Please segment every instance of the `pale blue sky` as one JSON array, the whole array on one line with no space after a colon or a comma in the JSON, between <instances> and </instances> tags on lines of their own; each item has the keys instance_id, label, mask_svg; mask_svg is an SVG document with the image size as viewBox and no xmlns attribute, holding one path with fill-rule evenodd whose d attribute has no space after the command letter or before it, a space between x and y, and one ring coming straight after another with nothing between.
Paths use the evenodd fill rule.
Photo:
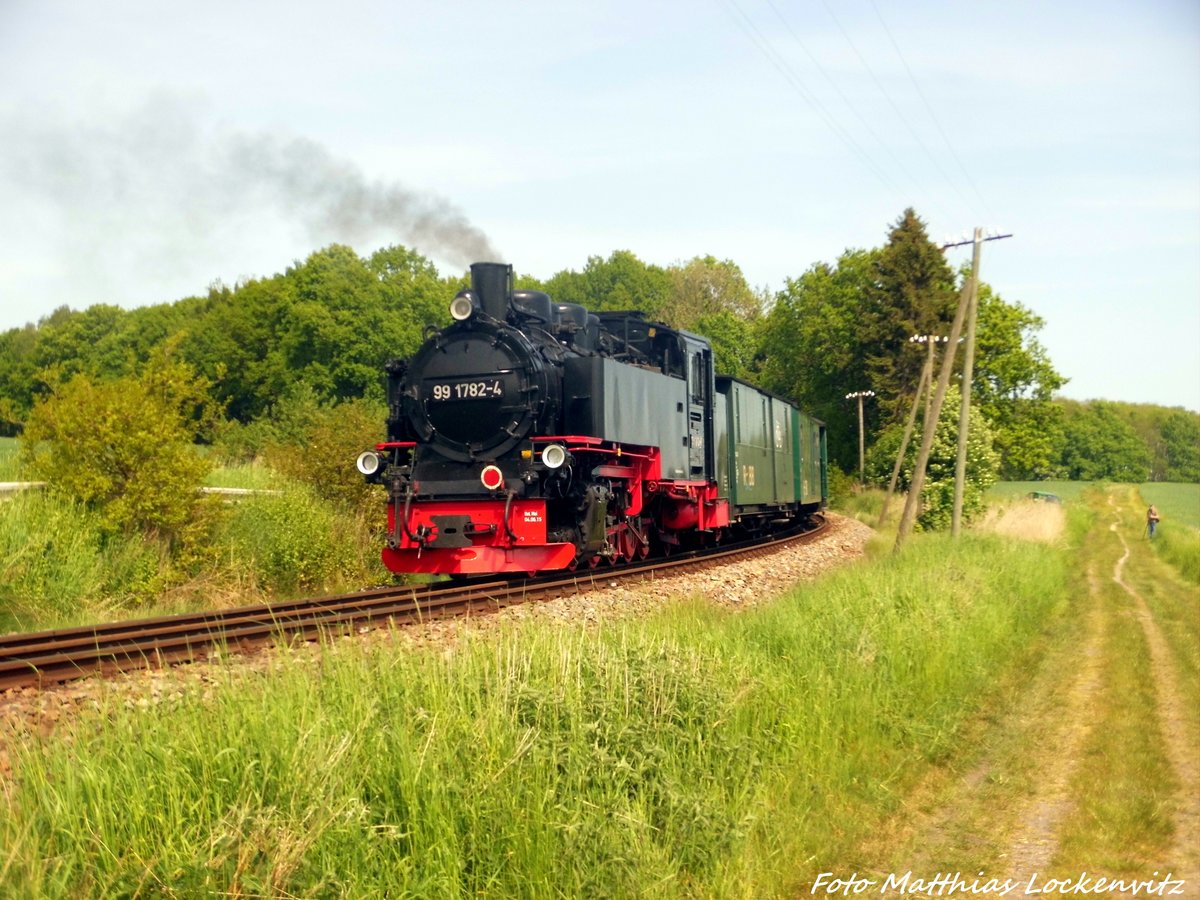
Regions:
<instances>
[{"instance_id":1,"label":"pale blue sky","mask_svg":"<svg viewBox=\"0 0 1200 900\"><path fill-rule=\"evenodd\" d=\"M847 247L879 246L905 205L915 207L936 240L981 226L1011 230L1015 238L985 246L981 275L1004 297L1030 307L1047 321L1041 337L1068 383L1064 395L1200 407L1200 5L1193 1L888 3L883 0L712 0L684 3L317 3L0 0L0 329L34 320L61 304L161 302L204 291L210 282L273 274L328 242L345 241L364 253L388 243L409 243L452 272L488 247L519 270L542 278L621 248L661 265L705 254L734 260L753 284L775 290L819 260L833 260ZM955 266L970 259L965 247L950 254Z\"/></svg>"}]
</instances>

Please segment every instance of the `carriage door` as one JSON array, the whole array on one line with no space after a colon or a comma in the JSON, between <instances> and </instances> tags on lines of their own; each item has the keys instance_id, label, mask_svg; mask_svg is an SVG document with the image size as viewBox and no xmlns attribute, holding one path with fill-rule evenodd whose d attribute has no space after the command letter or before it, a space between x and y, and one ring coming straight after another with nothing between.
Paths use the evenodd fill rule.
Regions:
<instances>
[{"instance_id":1,"label":"carriage door","mask_svg":"<svg viewBox=\"0 0 1200 900\"><path fill-rule=\"evenodd\" d=\"M711 410L712 406L713 374L711 349L700 343L689 340L687 344L688 354L688 387L689 471L691 480L709 480L713 471L713 427Z\"/></svg>"}]
</instances>

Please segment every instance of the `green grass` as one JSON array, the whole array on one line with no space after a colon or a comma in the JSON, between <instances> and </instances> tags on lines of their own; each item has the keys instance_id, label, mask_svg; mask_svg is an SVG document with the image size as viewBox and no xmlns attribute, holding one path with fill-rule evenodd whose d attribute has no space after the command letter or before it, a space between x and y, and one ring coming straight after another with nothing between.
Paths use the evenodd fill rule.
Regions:
<instances>
[{"instance_id":1,"label":"green grass","mask_svg":"<svg viewBox=\"0 0 1200 900\"><path fill-rule=\"evenodd\" d=\"M1180 683L1189 710L1196 699L1197 628L1194 597L1178 590L1165 573L1149 580L1146 573L1156 564L1145 543L1138 541L1143 511L1131 487L1092 497L1097 526L1080 549L1080 568L1103 575L1092 582L1091 601L1101 605L1105 622L1100 687L1091 710L1093 726L1073 781L1074 807L1066 818L1054 864L1063 873L1088 870L1129 873L1141 872L1152 859L1156 868L1169 868L1164 857L1174 835L1174 793L1179 787L1167 755L1156 697L1163 687L1155 677L1145 631L1137 624L1140 608L1134 599L1111 577L1115 561L1129 555L1124 577L1146 600L1182 668ZM1108 500L1119 497L1120 533L1109 527L1118 511ZM1195 712L1191 713L1192 737L1195 741Z\"/></svg>"},{"instance_id":2,"label":"green grass","mask_svg":"<svg viewBox=\"0 0 1200 900\"><path fill-rule=\"evenodd\" d=\"M1200 484L1142 484L1139 489L1143 530L1145 509L1151 503L1155 504L1162 517L1152 544L1158 555L1177 570L1184 579L1194 585L1200 584Z\"/></svg>"},{"instance_id":3,"label":"green grass","mask_svg":"<svg viewBox=\"0 0 1200 900\"><path fill-rule=\"evenodd\" d=\"M846 493L832 509L837 512L850 516L874 526L879 518L886 492L877 488L867 488ZM903 506L903 494L892 498L893 508Z\"/></svg>"},{"instance_id":4,"label":"green grass","mask_svg":"<svg viewBox=\"0 0 1200 900\"><path fill-rule=\"evenodd\" d=\"M49 742L30 737L13 749L14 777L0 826L0 875L14 894L55 897L127 895L464 896L796 896L886 816L900 811L905 793L926 768L960 754L965 723L989 710L998 681L1032 669L1044 632L1067 602L1067 555L1060 550L971 534L955 544L938 535L915 539L904 553L841 572L768 607L735 615L697 601L676 606L660 617L595 628L526 623L490 633L465 634L440 653L340 644L306 659L278 653L266 671L237 668L215 674L228 685L133 710L116 694L73 719Z\"/></svg>"},{"instance_id":5,"label":"green grass","mask_svg":"<svg viewBox=\"0 0 1200 900\"><path fill-rule=\"evenodd\" d=\"M112 540L105 536L99 517L81 505L38 491L26 491L4 502L0 519L0 611L10 627L28 630L85 623L110 618L120 606L119 599L144 591L158 573L162 558L156 545L140 540Z\"/></svg>"},{"instance_id":6,"label":"green grass","mask_svg":"<svg viewBox=\"0 0 1200 900\"><path fill-rule=\"evenodd\" d=\"M20 474L17 464L19 449L19 442L17 438L9 437L0 437L0 481L20 481Z\"/></svg>"},{"instance_id":7,"label":"green grass","mask_svg":"<svg viewBox=\"0 0 1200 900\"><path fill-rule=\"evenodd\" d=\"M214 500L206 512L213 517L212 528L193 557L184 564L171 557L168 547L148 536L107 531L97 513L45 490L23 492L0 505L0 629L35 630L138 616L209 609L217 605L237 605L342 590L352 590L392 580L379 560L380 536L354 514L338 510L302 487L294 485L278 494L249 497L227 506Z\"/></svg>"},{"instance_id":8,"label":"green grass","mask_svg":"<svg viewBox=\"0 0 1200 900\"><path fill-rule=\"evenodd\" d=\"M1200 529L1200 484L1190 483L1156 483L1140 484L1139 492L1147 505L1152 504L1156 505L1164 523L1177 522L1193 529Z\"/></svg>"},{"instance_id":9,"label":"green grass","mask_svg":"<svg viewBox=\"0 0 1200 900\"><path fill-rule=\"evenodd\" d=\"M288 479L273 469L259 462L220 466L209 472L204 482L205 486L214 487L265 490L279 490L288 486Z\"/></svg>"}]
</instances>

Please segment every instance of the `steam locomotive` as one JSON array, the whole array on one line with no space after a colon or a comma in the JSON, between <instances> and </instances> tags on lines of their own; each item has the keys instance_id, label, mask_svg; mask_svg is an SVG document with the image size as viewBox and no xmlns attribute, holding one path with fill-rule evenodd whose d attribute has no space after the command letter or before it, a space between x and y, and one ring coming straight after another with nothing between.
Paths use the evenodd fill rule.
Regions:
<instances>
[{"instance_id":1,"label":"steam locomotive","mask_svg":"<svg viewBox=\"0 0 1200 900\"><path fill-rule=\"evenodd\" d=\"M825 426L781 399L740 380L714 374L712 345L703 337L647 320L641 312L591 313L578 304L556 303L544 292L513 289L513 267L495 262L471 265L471 286L450 302L451 326L431 332L412 360L387 363L388 406L387 440L360 454L356 466L368 481L386 486L388 535L382 561L395 573L525 573L613 564L718 542L730 533L752 533L816 513L827 505Z\"/></svg>"}]
</instances>

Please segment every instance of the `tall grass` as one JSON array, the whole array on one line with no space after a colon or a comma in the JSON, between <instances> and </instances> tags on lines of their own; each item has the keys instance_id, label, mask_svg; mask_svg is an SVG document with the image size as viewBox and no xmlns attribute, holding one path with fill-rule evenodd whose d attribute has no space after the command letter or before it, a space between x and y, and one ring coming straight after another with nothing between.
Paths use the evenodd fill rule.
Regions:
<instances>
[{"instance_id":1,"label":"tall grass","mask_svg":"<svg viewBox=\"0 0 1200 900\"><path fill-rule=\"evenodd\" d=\"M19 448L18 438L8 437L0 437L0 481L15 481L20 480L20 472L18 464Z\"/></svg>"},{"instance_id":2,"label":"tall grass","mask_svg":"<svg viewBox=\"0 0 1200 900\"><path fill-rule=\"evenodd\" d=\"M913 542L905 554L841 573L771 606L735 615L696 602L654 619L599 628L555 629L531 622L492 634L464 634L444 653L329 647L307 663L279 654L268 671L230 670L225 688L210 695L195 693L134 713L116 696L71 724L58 740L16 748L8 816L0 816L0 872L14 891L45 896L231 893L235 895L366 896L793 896L891 810L927 765L954 757L963 725L993 703L997 679L1031 666L1044 628L1066 603L1066 558L1060 550L971 535L955 543L933 535Z\"/></svg>"},{"instance_id":3,"label":"tall grass","mask_svg":"<svg viewBox=\"0 0 1200 900\"><path fill-rule=\"evenodd\" d=\"M11 627L31 630L52 625L76 624L110 615L121 600L143 595L150 588L163 560L158 546L141 540L113 539L106 535L99 517L80 504L40 492L25 492L7 500L0 509L0 614L5 614Z\"/></svg>"},{"instance_id":4,"label":"tall grass","mask_svg":"<svg viewBox=\"0 0 1200 900\"><path fill-rule=\"evenodd\" d=\"M205 485L211 487L263 490L278 490L287 486L288 480L275 470L257 461L219 465L210 471L205 479Z\"/></svg>"},{"instance_id":5,"label":"tall grass","mask_svg":"<svg viewBox=\"0 0 1200 900\"><path fill-rule=\"evenodd\" d=\"M877 488L866 488L845 493L834 507L837 511L873 525L877 523L882 507L886 492ZM903 495L899 495L899 504L896 497L893 498L893 508L902 507L903 501Z\"/></svg>"},{"instance_id":6,"label":"tall grass","mask_svg":"<svg viewBox=\"0 0 1200 900\"><path fill-rule=\"evenodd\" d=\"M163 612L210 608L216 603L235 604L385 583L390 577L378 559L381 538L354 514L340 511L295 484L277 495L250 497L225 507L216 518L203 553L185 567L171 557L166 546L151 536L107 532L98 516L82 505L48 492L25 492L0 504L0 629L32 630Z\"/></svg>"},{"instance_id":7,"label":"tall grass","mask_svg":"<svg viewBox=\"0 0 1200 900\"><path fill-rule=\"evenodd\" d=\"M380 579L385 573L378 559L378 546L366 525L320 500L306 487L293 484L279 494L252 497L236 504L217 539L228 554L224 562L230 573L275 594L311 592Z\"/></svg>"}]
</instances>

